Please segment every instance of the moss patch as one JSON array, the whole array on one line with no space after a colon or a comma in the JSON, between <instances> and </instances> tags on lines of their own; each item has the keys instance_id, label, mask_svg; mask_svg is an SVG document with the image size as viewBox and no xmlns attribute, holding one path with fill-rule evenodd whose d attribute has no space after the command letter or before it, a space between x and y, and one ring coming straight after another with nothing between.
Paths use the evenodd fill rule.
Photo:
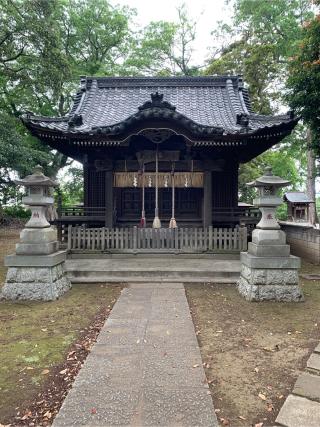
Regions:
<instances>
[{"instance_id":1,"label":"moss patch","mask_svg":"<svg viewBox=\"0 0 320 427\"><path fill-rule=\"evenodd\" d=\"M207 376L218 417L224 426L246 426L261 422L267 425L273 425L277 414L285 399L289 393L300 371L304 370L308 356L320 340L320 281L312 281L302 280L301 283L306 299L304 303L279 303L269 302L253 303L245 301L238 293L235 286L209 284L201 285L186 285L187 295L192 312ZM304 263L302 273L320 273L320 267Z\"/></svg>"},{"instance_id":2,"label":"moss patch","mask_svg":"<svg viewBox=\"0 0 320 427\"><path fill-rule=\"evenodd\" d=\"M121 289L121 285L85 284L73 285L72 289L56 302L0 302L0 402L0 423L4 424L16 414L18 409L24 407L24 402L35 399L51 370L63 362L70 346L89 325L101 307L111 306L119 296ZM1 231L0 236L1 257L0 264L0 282L4 281L6 270L3 266L3 256L13 251L15 242L18 237L17 232L7 233Z\"/></svg>"}]
</instances>

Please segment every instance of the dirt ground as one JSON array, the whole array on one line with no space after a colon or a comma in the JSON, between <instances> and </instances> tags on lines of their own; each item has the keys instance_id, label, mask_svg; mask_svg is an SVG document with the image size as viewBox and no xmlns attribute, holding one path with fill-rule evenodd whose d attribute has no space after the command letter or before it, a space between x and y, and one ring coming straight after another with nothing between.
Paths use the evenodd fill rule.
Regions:
<instances>
[{"instance_id":1,"label":"dirt ground","mask_svg":"<svg viewBox=\"0 0 320 427\"><path fill-rule=\"evenodd\" d=\"M187 294L217 415L221 425L233 427L248 427L260 423L264 426L272 426L278 412L301 370L305 367L307 358L320 339L320 281L301 279L306 302L300 303L249 303L239 296L235 287L230 285L198 284L186 284ZM82 337L88 333L90 342L92 327L97 332L102 319L96 319L102 309L109 311L120 293L121 286L87 285L76 285L58 301L47 303L22 303L0 302L0 425L16 420L10 425L46 425L51 423L38 423L34 412L40 409L31 407L38 399L42 410L50 414L53 408L43 406L43 399L51 395L52 385L57 388L57 378L63 374L69 384L75 374L73 359L84 357L77 354L77 346L87 339ZM6 270L3 265L3 256L13 251L18 235L16 230L0 229L0 288L5 276ZM300 274L320 274L320 267L305 263Z\"/></svg>"},{"instance_id":2,"label":"dirt ground","mask_svg":"<svg viewBox=\"0 0 320 427\"><path fill-rule=\"evenodd\" d=\"M54 395L56 408L63 394L63 381L68 385L82 360L88 354L89 348L83 348L89 346L120 293L121 285L106 286L102 284L82 284L73 286L72 290L55 302L22 302L16 303L0 301L0 424L23 425L47 425L39 422L39 412L47 413L48 424L55 408L52 409L52 402L45 402L44 399L49 396L49 401ZM0 229L0 289L5 277L6 270L3 264L3 257L7 254L13 252L14 246L18 238L18 230Z\"/></svg>"},{"instance_id":3,"label":"dirt ground","mask_svg":"<svg viewBox=\"0 0 320 427\"><path fill-rule=\"evenodd\" d=\"M202 285L194 284L186 285L187 295L192 313L208 380L217 415L221 425L234 427L239 426L251 426L262 422L264 427L273 425L278 412L292 388L299 372L305 368L307 358L320 340L320 281L309 281L302 279L301 283L305 297L305 303L277 303L269 302L253 303L245 301L238 293L235 286L229 285L206 284ZM320 274L320 267L304 263L301 273Z\"/></svg>"}]
</instances>

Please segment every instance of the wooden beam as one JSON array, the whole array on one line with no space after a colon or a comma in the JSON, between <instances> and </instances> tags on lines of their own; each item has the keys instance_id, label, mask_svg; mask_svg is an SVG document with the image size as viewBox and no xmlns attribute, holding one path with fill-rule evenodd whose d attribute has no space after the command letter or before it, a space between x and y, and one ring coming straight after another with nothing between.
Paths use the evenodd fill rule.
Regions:
<instances>
[{"instance_id":1,"label":"wooden beam","mask_svg":"<svg viewBox=\"0 0 320 427\"><path fill-rule=\"evenodd\" d=\"M209 169L204 172L203 181L203 227L207 227L212 225L212 173Z\"/></svg>"}]
</instances>

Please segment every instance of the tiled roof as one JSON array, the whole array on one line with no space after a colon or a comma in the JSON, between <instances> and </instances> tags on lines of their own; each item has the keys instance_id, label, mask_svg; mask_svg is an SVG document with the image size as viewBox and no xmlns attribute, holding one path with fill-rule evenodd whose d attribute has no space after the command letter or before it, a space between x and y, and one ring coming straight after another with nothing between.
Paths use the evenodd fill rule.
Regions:
<instances>
[{"instance_id":1,"label":"tiled roof","mask_svg":"<svg viewBox=\"0 0 320 427\"><path fill-rule=\"evenodd\" d=\"M165 78L145 77L141 78L137 77L124 78L120 77L86 77L81 79L80 89L75 97L73 105L68 115L62 118L51 118L28 115L23 118L28 127L34 127L65 134L84 134L101 133L114 135L121 132L134 121L138 121L147 118L169 118L181 122L188 128L201 135L220 134L253 134L262 130L276 130L279 126L292 123L294 119L291 114L276 116L267 116L255 114L251 111L250 103L247 91L243 86L242 78L238 76L210 76L208 77L177 77ZM157 93L163 96L163 102L157 105L150 101L151 94ZM138 109L149 101L149 108ZM164 107L168 102L170 107Z\"/></svg>"},{"instance_id":2,"label":"tiled roof","mask_svg":"<svg viewBox=\"0 0 320 427\"><path fill-rule=\"evenodd\" d=\"M286 192L284 195L284 199L290 202L295 203L311 203L312 201L308 196L308 195L303 192Z\"/></svg>"}]
</instances>

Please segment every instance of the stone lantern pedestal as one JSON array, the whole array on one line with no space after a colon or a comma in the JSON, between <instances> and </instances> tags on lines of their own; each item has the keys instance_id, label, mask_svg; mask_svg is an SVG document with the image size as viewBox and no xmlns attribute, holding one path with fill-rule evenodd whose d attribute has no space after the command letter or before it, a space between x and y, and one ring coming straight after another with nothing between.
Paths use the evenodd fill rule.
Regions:
<instances>
[{"instance_id":1,"label":"stone lantern pedestal","mask_svg":"<svg viewBox=\"0 0 320 427\"><path fill-rule=\"evenodd\" d=\"M16 246L16 253L5 257L5 264L8 268L6 280L0 296L5 299L12 300L54 300L71 288L71 285L65 274L64 267L66 256L66 251L60 251L55 228L51 227L45 216L47 207L53 204L53 197L50 196L50 189L58 185L53 181L44 175L41 167L36 167L33 174L26 177L25 179L16 181L17 184L23 185L27 188L28 194L22 201L30 207L32 213L30 219L20 234L20 241Z\"/></svg>"},{"instance_id":2,"label":"stone lantern pedestal","mask_svg":"<svg viewBox=\"0 0 320 427\"><path fill-rule=\"evenodd\" d=\"M281 301L303 301L303 294L299 285L298 270L300 267L300 258L290 255L290 247L286 243L286 237L284 232L280 228L275 216L276 207L280 205L282 201L276 194L277 189L289 184L289 182L273 175L269 167L264 175L248 185L253 187L257 187L259 192L259 197L254 200L254 205L260 208L262 215L261 220L252 234L252 241L248 245L248 251L240 253L241 269L240 279L237 284L238 290L247 300L252 301L272 300Z\"/></svg>"}]
</instances>

